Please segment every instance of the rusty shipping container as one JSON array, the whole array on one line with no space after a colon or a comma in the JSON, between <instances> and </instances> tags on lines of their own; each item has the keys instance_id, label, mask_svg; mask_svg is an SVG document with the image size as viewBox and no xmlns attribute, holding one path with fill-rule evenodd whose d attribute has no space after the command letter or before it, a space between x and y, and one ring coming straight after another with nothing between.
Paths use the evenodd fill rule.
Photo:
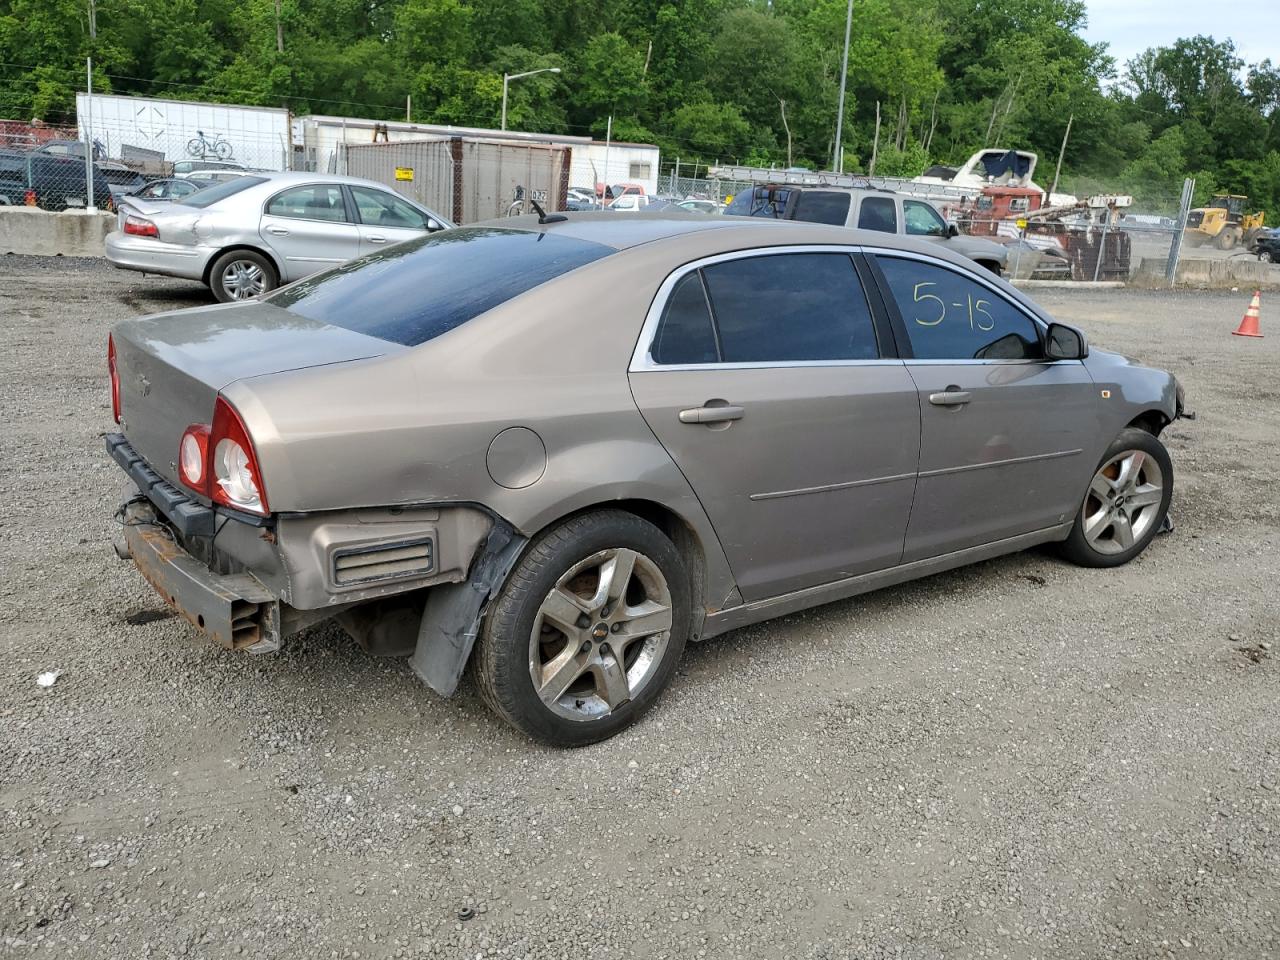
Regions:
<instances>
[{"instance_id":1,"label":"rusty shipping container","mask_svg":"<svg viewBox=\"0 0 1280 960\"><path fill-rule=\"evenodd\" d=\"M569 146L461 137L448 137L406 141L346 145L344 164L338 168L350 175L380 182L462 224L505 216L517 194L518 187L548 210L562 209L566 201L571 155Z\"/></svg>"}]
</instances>

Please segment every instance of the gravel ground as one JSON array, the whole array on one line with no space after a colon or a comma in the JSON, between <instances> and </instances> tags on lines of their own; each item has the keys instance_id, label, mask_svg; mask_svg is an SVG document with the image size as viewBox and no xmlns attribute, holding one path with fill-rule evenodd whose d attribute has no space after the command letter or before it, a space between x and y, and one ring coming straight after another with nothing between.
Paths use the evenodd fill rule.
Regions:
<instances>
[{"instance_id":1,"label":"gravel ground","mask_svg":"<svg viewBox=\"0 0 1280 960\"><path fill-rule=\"evenodd\" d=\"M0 390L8 451L0 478L4 657L0 674L0 955L70 958L281 957L1244 958L1280 955L1280 675L1279 654L1280 505L1273 479L1280 457L1280 316L1263 303L1264 340L1232 338L1248 295L1043 291L1039 298L1094 339L1176 371L1199 418L1166 431L1178 472L1174 532L1120 571L1078 570L1041 551L1009 557L761 625L691 648L669 693L642 724L607 743L570 753L535 746L489 716L470 689L445 702L424 689L401 661L370 659L336 629L316 628L268 659L220 652L168 613L138 575L109 552L119 472L100 448L109 417L104 352L109 323L132 315L207 301L203 288L112 271L96 262L0 257ZM60 671L48 689L35 678Z\"/></svg>"}]
</instances>

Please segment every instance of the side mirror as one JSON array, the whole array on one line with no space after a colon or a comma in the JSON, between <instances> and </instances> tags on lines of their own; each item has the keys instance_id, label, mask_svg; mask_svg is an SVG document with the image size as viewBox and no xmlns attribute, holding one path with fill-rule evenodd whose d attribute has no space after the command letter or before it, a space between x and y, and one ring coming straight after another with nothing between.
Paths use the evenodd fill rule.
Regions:
<instances>
[{"instance_id":1,"label":"side mirror","mask_svg":"<svg viewBox=\"0 0 1280 960\"><path fill-rule=\"evenodd\" d=\"M1047 360L1082 360L1088 356L1088 344L1084 333L1067 325L1055 322L1049 325L1047 333L1045 351Z\"/></svg>"},{"instance_id":2,"label":"side mirror","mask_svg":"<svg viewBox=\"0 0 1280 960\"><path fill-rule=\"evenodd\" d=\"M953 222L949 222L947 228L945 236L948 238L953 238L960 235L960 231L958 225Z\"/></svg>"},{"instance_id":3,"label":"side mirror","mask_svg":"<svg viewBox=\"0 0 1280 960\"><path fill-rule=\"evenodd\" d=\"M428 232L435 232L443 229L443 225L434 219L432 218L426 218L426 228Z\"/></svg>"}]
</instances>

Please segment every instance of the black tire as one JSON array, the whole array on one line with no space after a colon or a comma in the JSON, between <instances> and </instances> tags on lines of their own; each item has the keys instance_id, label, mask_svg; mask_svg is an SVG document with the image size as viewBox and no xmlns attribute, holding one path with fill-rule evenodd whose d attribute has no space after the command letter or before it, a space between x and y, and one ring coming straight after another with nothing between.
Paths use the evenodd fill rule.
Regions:
<instances>
[{"instance_id":1,"label":"black tire","mask_svg":"<svg viewBox=\"0 0 1280 960\"><path fill-rule=\"evenodd\" d=\"M1078 510L1068 538L1059 547L1064 558L1084 567L1106 568L1123 565L1136 557L1144 550L1159 531L1167 514L1173 490L1174 474L1172 462L1166 449L1159 439L1145 430L1129 427L1122 431L1107 449L1090 477L1090 485ZM1105 552L1095 545L1085 533L1086 513L1096 514L1102 503L1093 491L1093 481L1110 462L1129 451L1139 451L1154 461L1160 477L1161 496L1151 516L1143 515L1142 533L1134 538L1131 546L1111 552ZM1126 524L1131 516L1126 514Z\"/></svg>"},{"instance_id":2,"label":"black tire","mask_svg":"<svg viewBox=\"0 0 1280 960\"><path fill-rule=\"evenodd\" d=\"M688 637L691 612L686 566L672 542L653 524L621 510L603 510L573 517L532 541L489 608L471 663L480 693L489 707L506 721L531 737L557 747L577 747L607 739L638 720L656 701L675 670ZM653 659L638 695L598 717L578 719L562 716L538 696L531 671L532 635L541 607L563 576L599 552L620 549L635 551L661 573L670 598L671 625L665 647ZM568 634L557 635L552 627L553 642L568 649L574 645ZM624 656L632 659L647 640L632 640Z\"/></svg>"},{"instance_id":3,"label":"black tire","mask_svg":"<svg viewBox=\"0 0 1280 960\"><path fill-rule=\"evenodd\" d=\"M986 269L997 277L1002 276L1002 272L1001 267L998 261L978 261L979 265Z\"/></svg>"},{"instance_id":4,"label":"black tire","mask_svg":"<svg viewBox=\"0 0 1280 960\"><path fill-rule=\"evenodd\" d=\"M1274 261L1274 255L1268 250L1260 250L1257 255L1260 262L1266 263L1270 263Z\"/></svg>"},{"instance_id":5,"label":"black tire","mask_svg":"<svg viewBox=\"0 0 1280 960\"><path fill-rule=\"evenodd\" d=\"M229 288L226 283L226 273L236 264L243 264L248 271L248 264L256 267L261 277L261 288L254 296L266 293L279 285L278 274L275 267L268 257L256 251L245 249L238 249L225 252L213 262L209 272L209 286L218 302L229 302L248 298L236 295L235 290Z\"/></svg>"},{"instance_id":6,"label":"black tire","mask_svg":"<svg viewBox=\"0 0 1280 960\"><path fill-rule=\"evenodd\" d=\"M1236 245L1236 234L1233 228L1227 227L1220 231L1216 239L1216 246L1222 250L1230 250Z\"/></svg>"}]
</instances>

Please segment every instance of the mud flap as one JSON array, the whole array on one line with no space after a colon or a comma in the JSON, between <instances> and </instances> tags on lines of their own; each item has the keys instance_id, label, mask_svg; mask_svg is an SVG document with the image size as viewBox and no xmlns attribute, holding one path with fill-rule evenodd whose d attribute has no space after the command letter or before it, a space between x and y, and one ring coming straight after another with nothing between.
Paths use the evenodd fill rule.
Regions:
<instances>
[{"instance_id":1,"label":"mud flap","mask_svg":"<svg viewBox=\"0 0 1280 960\"><path fill-rule=\"evenodd\" d=\"M429 590L414 652L409 662L412 669L427 686L442 696L449 697L455 692L475 641L486 604L502 585L528 540L503 521L499 520L489 534L467 580L463 583L439 585Z\"/></svg>"}]
</instances>

